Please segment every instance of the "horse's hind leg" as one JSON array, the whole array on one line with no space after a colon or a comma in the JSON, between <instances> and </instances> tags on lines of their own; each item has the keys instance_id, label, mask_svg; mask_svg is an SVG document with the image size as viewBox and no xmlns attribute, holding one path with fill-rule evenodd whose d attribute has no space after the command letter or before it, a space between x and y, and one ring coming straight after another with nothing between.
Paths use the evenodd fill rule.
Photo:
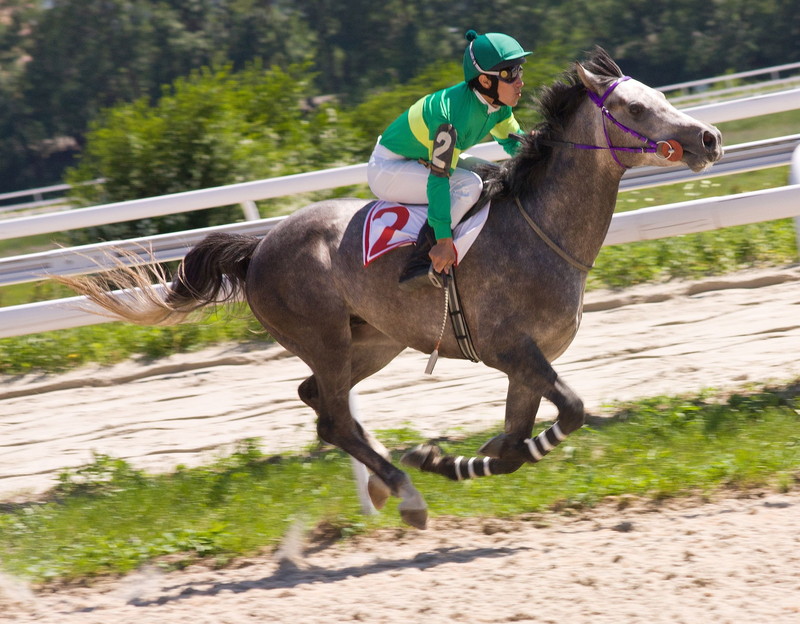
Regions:
<instances>
[{"instance_id":1,"label":"horse's hind leg","mask_svg":"<svg viewBox=\"0 0 800 624\"><path fill-rule=\"evenodd\" d=\"M319 415L319 391L316 376L312 374L299 385L298 392L299 398L310 407ZM368 431L357 418L352 405L350 411L359 434L367 441L372 448L388 459L390 455L388 451L383 444Z\"/></svg>"},{"instance_id":2,"label":"horse's hind leg","mask_svg":"<svg viewBox=\"0 0 800 624\"><path fill-rule=\"evenodd\" d=\"M351 373L350 388L382 369L395 358L406 346L391 339L371 326L359 321L355 321L350 323L352 340L350 352ZM299 386L298 393L302 401L311 407L319 414L319 389L316 376L312 375ZM362 424L356 417L351 406L351 412L357 431L370 445L374 449L388 460L389 452Z\"/></svg>"},{"instance_id":3,"label":"horse's hind leg","mask_svg":"<svg viewBox=\"0 0 800 624\"><path fill-rule=\"evenodd\" d=\"M341 379L340 374L331 370L331 366L348 369L341 362L319 362L314 369L320 391L320 410L317 426L318 434L324 440L339 447L363 464L380 478L382 482L388 486L392 494L402 499L399 509L404 521L418 528L426 528L427 514L425 502L419 493L413 486L408 476L370 446L361 434L351 415L349 407L349 380Z\"/></svg>"},{"instance_id":4,"label":"horse's hind leg","mask_svg":"<svg viewBox=\"0 0 800 624\"><path fill-rule=\"evenodd\" d=\"M390 463L388 451L354 418L349 405L349 392L355 384L386 366L404 347L369 326L359 323L351 327L352 342L349 349L349 357L344 362L340 353L328 353L325 357L315 354L313 362L307 359L315 373L303 382L299 389L300 398L317 412L318 418L317 428L320 438L344 450L374 473L369 482L369 493L374 505L380 509L390 493L403 499L399 507L401 515L406 522L419 528L425 528L427 513L425 503L405 473Z\"/></svg>"},{"instance_id":5,"label":"horse's hind leg","mask_svg":"<svg viewBox=\"0 0 800 624\"><path fill-rule=\"evenodd\" d=\"M353 342L351 349L351 388L360 382L383 368L397 356L405 347L370 326L362 323L351 323ZM350 394L351 401L350 411L357 434L363 438L371 448L390 462L390 453L382 443L363 426L356 416L353 403L355 398L353 390ZM314 409L318 416L320 415L320 394L316 375L312 375L301 383L298 393L302 401ZM369 477L368 492L375 509L381 509L391 493L390 488L374 473Z\"/></svg>"}]
</instances>

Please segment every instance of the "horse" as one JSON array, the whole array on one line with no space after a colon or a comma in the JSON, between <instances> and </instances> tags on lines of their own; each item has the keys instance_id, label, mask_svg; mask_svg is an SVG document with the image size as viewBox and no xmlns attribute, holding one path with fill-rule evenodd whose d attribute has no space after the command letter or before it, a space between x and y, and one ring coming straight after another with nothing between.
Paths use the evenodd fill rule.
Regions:
<instances>
[{"instance_id":1,"label":"horse","mask_svg":"<svg viewBox=\"0 0 800 624\"><path fill-rule=\"evenodd\" d=\"M483 230L456 268L464 315L479 360L508 376L503 433L487 441L472 458L445 456L437 446L422 444L405 453L401 464L457 480L512 473L524 464L537 462L585 423L584 404L551 365L571 345L580 325L587 274L600 250L609 226L623 173L630 167L687 165L694 173L705 170L723 155L720 131L675 109L661 93L625 75L604 49L597 47L539 93L538 105L543 121L521 139L517 154L486 174L492 202ZM161 291L152 284L152 271L140 266L117 267L115 279L131 295L120 299L107 292L110 276L63 277L58 279L91 300L114 318L144 325L180 323L201 307L243 296L253 314L276 341L305 362L313 373L298 386L299 398L317 414L317 435L365 465L370 473L368 491L375 508L381 509L390 495L398 497L401 520L414 527L426 528L428 507L406 472L392 463L388 450L352 415L349 400L352 387L383 368L406 348L450 358L464 358L452 329L442 330L443 292L432 287L404 293L397 284L407 254L395 251L363 265L362 236L369 199L332 199L311 204L291 214L262 238L214 232L188 251L170 284L164 278ZM542 397L558 408L554 423L533 438L532 431Z\"/></svg>"}]
</instances>

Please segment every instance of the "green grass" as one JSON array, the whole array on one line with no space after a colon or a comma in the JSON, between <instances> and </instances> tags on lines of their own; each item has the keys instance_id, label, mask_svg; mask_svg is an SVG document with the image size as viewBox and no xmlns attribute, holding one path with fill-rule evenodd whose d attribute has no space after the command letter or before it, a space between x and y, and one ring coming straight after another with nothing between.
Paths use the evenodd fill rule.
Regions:
<instances>
[{"instance_id":1,"label":"green grass","mask_svg":"<svg viewBox=\"0 0 800 624\"><path fill-rule=\"evenodd\" d=\"M26 254L52 249L58 244L68 244L68 237L62 233L51 233L15 239L4 239L0 240L0 258Z\"/></svg>"},{"instance_id":2,"label":"green grass","mask_svg":"<svg viewBox=\"0 0 800 624\"><path fill-rule=\"evenodd\" d=\"M91 466L62 473L59 486L49 501L7 507L0 514L0 550L5 571L38 583L128 572L149 561L177 568L202 558L222 566L234 557L274 548L295 523L330 539L384 527L401 526L394 498L378 517L360 515L348 458L339 451L328 450L277 457L263 457L254 441L247 441L232 455L208 466L154 476L136 470L120 460L98 455ZM455 483L438 476L414 472L412 478L429 503L431 516L508 517L535 512L589 508L608 497L630 496L661 499L699 493L709 495L723 488L773 488L783 492L797 487L800 476L800 382L723 399L709 396L661 397L619 407L614 416L582 429L535 466L525 466L515 474ZM489 432L441 444L449 454L473 455L481 443L497 432ZM408 429L382 433L398 457L400 450L420 441L419 435Z\"/></svg>"},{"instance_id":3,"label":"green grass","mask_svg":"<svg viewBox=\"0 0 800 624\"><path fill-rule=\"evenodd\" d=\"M241 309L231 309L226 307L214 312L201 322L165 327L145 327L120 323L108 323L66 330L47 332L0 340L0 375L18 375L36 371L58 373L91 363L109 365L134 357L153 360L176 353L193 351L208 345L232 342L265 343L272 340L250 313L243 315Z\"/></svg>"},{"instance_id":4,"label":"green grass","mask_svg":"<svg viewBox=\"0 0 800 624\"><path fill-rule=\"evenodd\" d=\"M41 301L54 300L62 298L75 296L75 293L65 287L50 280L41 280L41 281L10 285L11 286L0 287L0 307L20 305L33 302Z\"/></svg>"},{"instance_id":5,"label":"green grass","mask_svg":"<svg viewBox=\"0 0 800 624\"><path fill-rule=\"evenodd\" d=\"M621 192L618 198L616 212L620 212L712 197L724 196L784 186L788 183L789 167L784 166L719 177L693 180L682 183Z\"/></svg>"},{"instance_id":6,"label":"green grass","mask_svg":"<svg viewBox=\"0 0 800 624\"><path fill-rule=\"evenodd\" d=\"M765 116L755 117L717 124L723 135L724 145L735 145L755 141L797 134L800 127L800 109Z\"/></svg>"}]
</instances>

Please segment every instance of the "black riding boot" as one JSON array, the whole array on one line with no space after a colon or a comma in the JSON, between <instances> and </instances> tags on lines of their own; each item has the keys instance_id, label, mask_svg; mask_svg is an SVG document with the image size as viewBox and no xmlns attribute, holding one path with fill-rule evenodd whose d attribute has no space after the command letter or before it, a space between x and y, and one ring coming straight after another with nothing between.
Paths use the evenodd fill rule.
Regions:
<instances>
[{"instance_id":1,"label":"black riding boot","mask_svg":"<svg viewBox=\"0 0 800 624\"><path fill-rule=\"evenodd\" d=\"M408 261L399 278L399 286L401 290L408 291L416 290L426 285L434 285L437 283L429 278L429 272L432 268L429 252L436 243L435 233L427 221L422 227Z\"/></svg>"}]
</instances>

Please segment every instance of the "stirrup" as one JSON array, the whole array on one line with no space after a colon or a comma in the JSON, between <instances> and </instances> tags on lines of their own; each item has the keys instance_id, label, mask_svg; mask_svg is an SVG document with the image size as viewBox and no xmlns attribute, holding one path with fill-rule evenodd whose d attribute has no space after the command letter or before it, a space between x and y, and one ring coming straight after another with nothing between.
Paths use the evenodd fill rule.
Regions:
<instances>
[{"instance_id":1,"label":"stirrup","mask_svg":"<svg viewBox=\"0 0 800 624\"><path fill-rule=\"evenodd\" d=\"M430 276L433 271L432 266L417 266L405 271L401 276L398 283L398 287L405 292L411 292L435 283Z\"/></svg>"},{"instance_id":2,"label":"stirrup","mask_svg":"<svg viewBox=\"0 0 800 624\"><path fill-rule=\"evenodd\" d=\"M444 288L444 281L443 274L435 271L431 264L426 271L421 269L416 271L412 274L409 272L403 274L399 281L399 288L404 291L411 292L429 285L440 289Z\"/></svg>"},{"instance_id":3,"label":"stirrup","mask_svg":"<svg viewBox=\"0 0 800 624\"><path fill-rule=\"evenodd\" d=\"M436 288L444 288L444 278L443 274L435 271L433 265L431 265L427 273L428 281Z\"/></svg>"}]
</instances>

